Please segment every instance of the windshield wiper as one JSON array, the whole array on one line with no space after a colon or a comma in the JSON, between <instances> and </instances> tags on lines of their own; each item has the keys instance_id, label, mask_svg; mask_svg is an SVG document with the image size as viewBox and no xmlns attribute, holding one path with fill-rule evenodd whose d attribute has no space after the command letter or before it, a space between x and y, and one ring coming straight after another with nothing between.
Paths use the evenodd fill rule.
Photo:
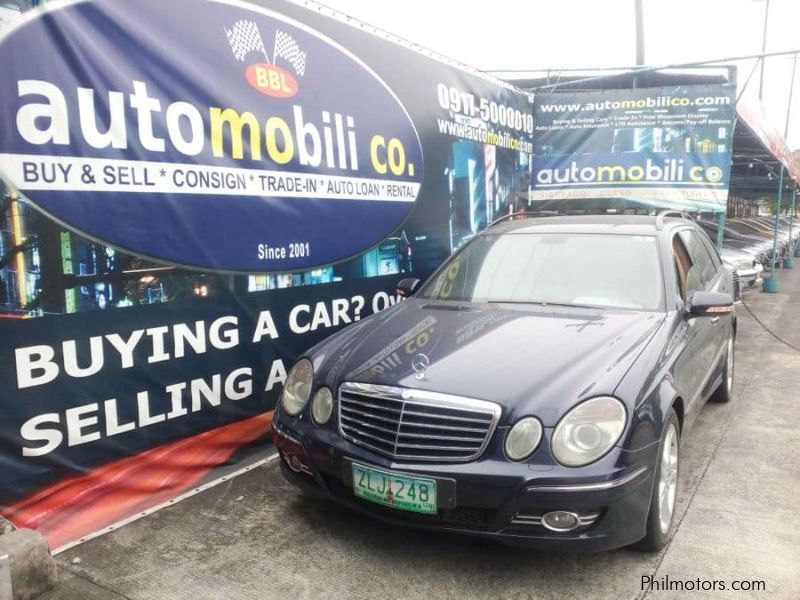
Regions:
<instances>
[{"instance_id":1,"label":"windshield wiper","mask_svg":"<svg viewBox=\"0 0 800 600\"><path fill-rule=\"evenodd\" d=\"M497 300L493 299L491 300L487 300L487 303L527 304L545 306L571 307L580 308L591 308L596 309L601 307L589 305L576 304L529 300L530 301L509 299L507 300Z\"/></svg>"}]
</instances>

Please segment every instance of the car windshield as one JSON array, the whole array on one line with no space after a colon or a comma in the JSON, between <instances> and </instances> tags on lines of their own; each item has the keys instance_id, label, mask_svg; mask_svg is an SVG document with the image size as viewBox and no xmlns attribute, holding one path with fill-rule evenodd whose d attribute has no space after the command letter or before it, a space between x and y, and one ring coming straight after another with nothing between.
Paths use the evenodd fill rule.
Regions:
<instances>
[{"instance_id":1,"label":"car windshield","mask_svg":"<svg viewBox=\"0 0 800 600\"><path fill-rule=\"evenodd\" d=\"M655 236L585 234L581 233L507 233L481 235L452 257L445 266L417 295L422 298L468 302L526 303L650 310L660 309L662 302L662 278Z\"/></svg>"}]
</instances>

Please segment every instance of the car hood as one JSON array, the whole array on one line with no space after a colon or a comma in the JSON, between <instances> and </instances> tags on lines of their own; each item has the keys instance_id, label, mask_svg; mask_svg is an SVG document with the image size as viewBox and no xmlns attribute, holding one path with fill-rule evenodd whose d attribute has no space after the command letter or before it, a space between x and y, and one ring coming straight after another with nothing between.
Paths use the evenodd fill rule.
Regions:
<instances>
[{"instance_id":1,"label":"car hood","mask_svg":"<svg viewBox=\"0 0 800 600\"><path fill-rule=\"evenodd\" d=\"M349 328L318 346L311 352L317 375L334 388L344 380L419 389L493 401L503 405L503 421L509 423L524 415L537 415L546 426L553 426L562 415L579 400L613 392L625 374L665 319L664 313L531 305L461 305L413 298Z\"/></svg>"},{"instance_id":2,"label":"car hood","mask_svg":"<svg viewBox=\"0 0 800 600\"><path fill-rule=\"evenodd\" d=\"M755 259L753 254L740 250L723 247L720 253L721 259L735 266L743 266L747 268L752 268Z\"/></svg>"}]
</instances>

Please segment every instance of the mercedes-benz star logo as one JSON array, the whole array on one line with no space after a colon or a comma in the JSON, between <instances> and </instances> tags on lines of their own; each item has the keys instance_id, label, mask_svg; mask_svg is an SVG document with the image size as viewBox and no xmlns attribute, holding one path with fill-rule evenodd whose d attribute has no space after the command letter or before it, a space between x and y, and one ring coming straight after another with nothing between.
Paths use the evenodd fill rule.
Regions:
<instances>
[{"instance_id":1,"label":"mercedes-benz star logo","mask_svg":"<svg viewBox=\"0 0 800 600\"><path fill-rule=\"evenodd\" d=\"M411 364L413 370L415 371L417 379L421 379L425 377L425 372L430 365L430 360L426 355L422 353L417 353L413 358Z\"/></svg>"}]
</instances>

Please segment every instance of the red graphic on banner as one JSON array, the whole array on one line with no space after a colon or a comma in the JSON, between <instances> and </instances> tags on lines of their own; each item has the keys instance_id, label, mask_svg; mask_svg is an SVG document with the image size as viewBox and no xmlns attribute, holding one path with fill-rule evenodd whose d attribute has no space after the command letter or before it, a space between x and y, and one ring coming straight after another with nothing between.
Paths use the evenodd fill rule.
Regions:
<instances>
[{"instance_id":1,"label":"red graphic on banner","mask_svg":"<svg viewBox=\"0 0 800 600\"><path fill-rule=\"evenodd\" d=\"M214 468L223 464L241 447L256 440L271 429L272 411L233 423L198 435L152 449L98 468L82 476L66 480L50 486L19 502L2 510L2 514L17 527L33 529L44 535L54 550L154 506L167 501L189 489Z\"/></svg>"}]
</instances>

